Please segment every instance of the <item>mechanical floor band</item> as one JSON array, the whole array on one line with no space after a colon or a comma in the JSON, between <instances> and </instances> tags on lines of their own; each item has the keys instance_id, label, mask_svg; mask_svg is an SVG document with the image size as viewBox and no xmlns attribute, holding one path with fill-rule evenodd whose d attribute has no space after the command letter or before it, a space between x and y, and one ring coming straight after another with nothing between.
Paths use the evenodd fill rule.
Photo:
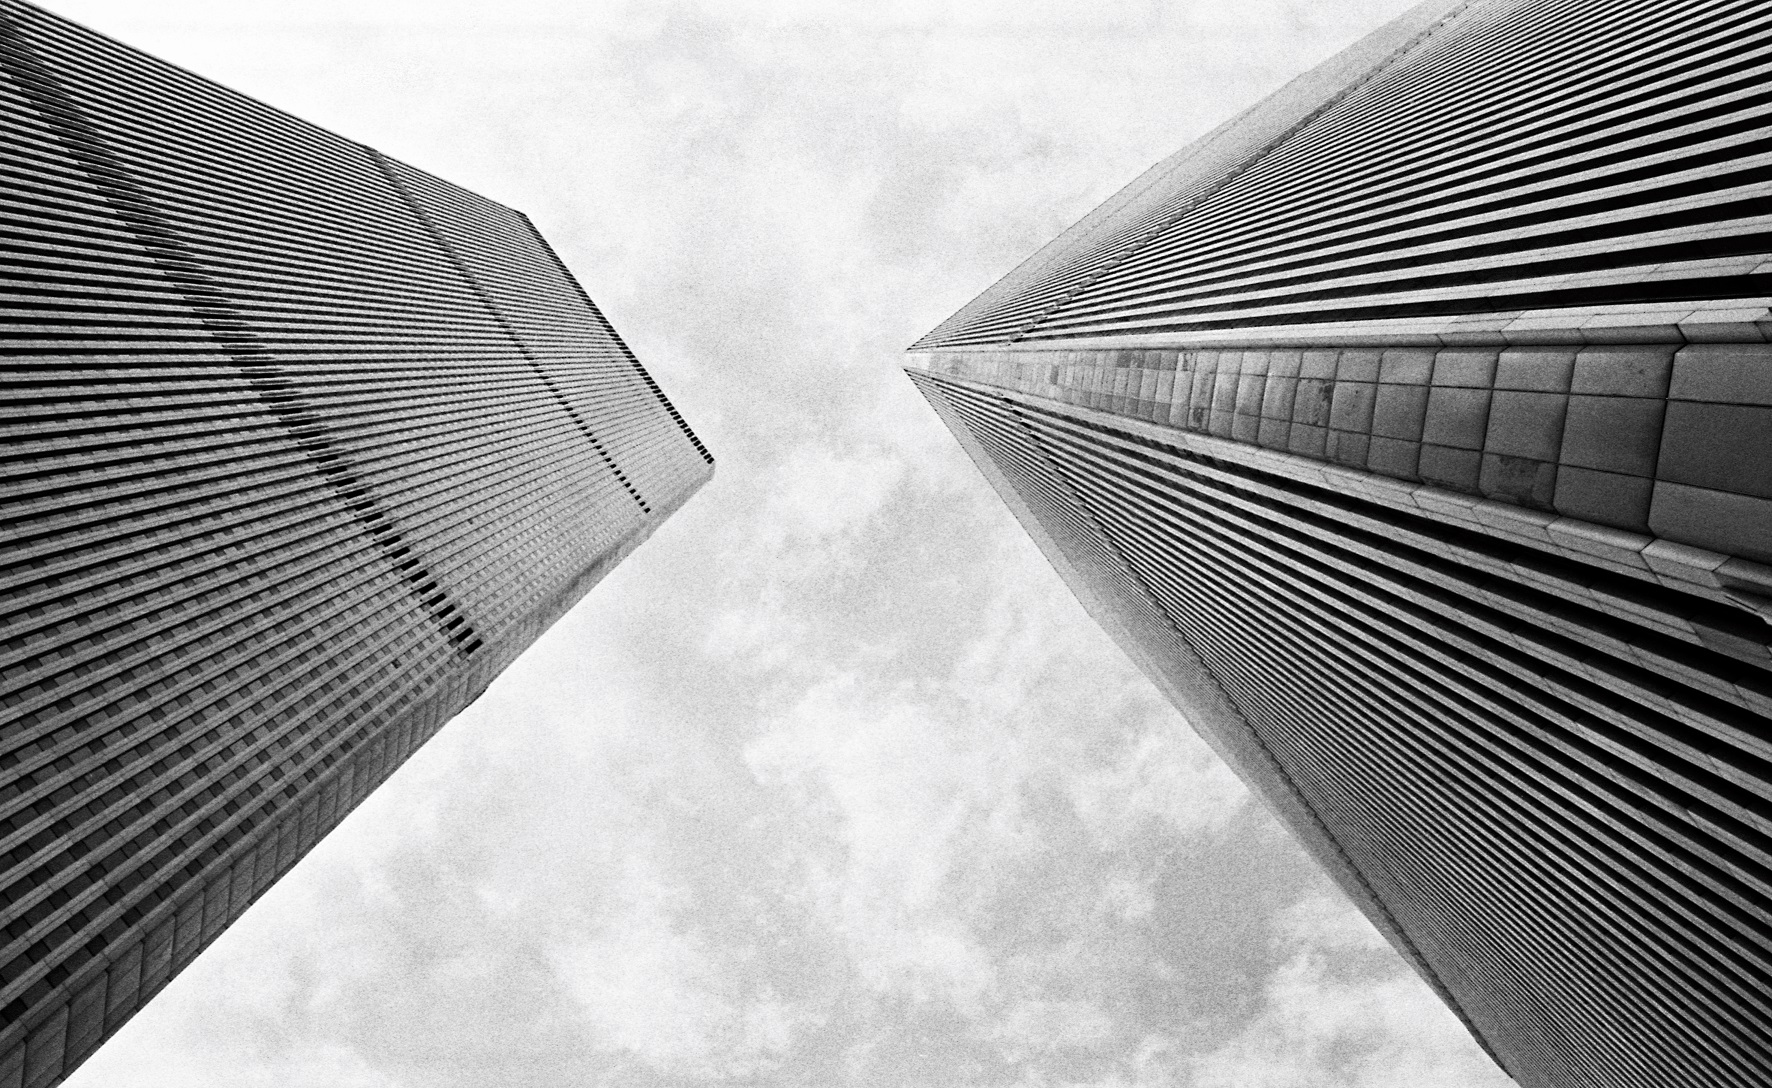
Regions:
<instances>
[{"instance_id":1,"label":"mechanical floor band","mask_svg":"<svg viewBox=\"0 0 1772 1088\"><path fill-rule=\"evenodd\" d=\"M1150 171L918 342L909 375L1092 614L1284 821L1509 1074L1531 1088L1772 1084L1772 309L1772 8L1727 0L1430 0Z\"/></svg>"}]
</instances>

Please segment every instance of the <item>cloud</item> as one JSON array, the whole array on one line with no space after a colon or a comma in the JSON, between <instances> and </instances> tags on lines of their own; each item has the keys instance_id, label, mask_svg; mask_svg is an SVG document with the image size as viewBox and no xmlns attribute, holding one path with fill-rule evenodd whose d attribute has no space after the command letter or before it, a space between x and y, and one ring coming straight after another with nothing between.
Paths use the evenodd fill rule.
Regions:
<instances>
[{"instance_id":1,"label":"cloud","mask_svg":"<svg viewBox=\"0 0 1772 1088\"><path fill-rule=\"evenodd\" d=\"M1275 943L1290 953L1266 981L1262 1009L1234 1039L1190 1062L1191 1088L1320 1088L1326 1084L1358 1088L1508 1088L1513 1082L1472 1044L1462 1024L1389 949L1376 931L1347 901L1316 894L1281 912L1275 919Z\"/></svg>"},{"instance_id":2,"label":"cloud","mask_svg":"<svg viewBox=\"0 0 1772 1088\"><path fill-rule=\"evenodd\" d=\"M1273 924L1276 942L1285 947L1331 951L1382 951L1388 947L1383 937L1369 921L1344 898L1337 895L1320 893L1307 896L1277 914Z\"/></svg>"},{"instance_id":3,"label":"cloud","mask_svg":"<svg viewBox=\"0 0 1772 1088\"><path fill-rule=\"evenodd\" d=\"M1007 1008L1000 1021L1000 1031L1006 1042L1004 1056L1011 1062L1026 1062L1052 1052L1073 1049L1095 1050L1114 1040L1117 1034L1115 1020L1093 1002L1073 1000L1025 1000L1014 1003Z\"/></svg>"},{"instance_id":4,"label":"cloud","mask_svg":"<svg viewBox=\"0 0 1772 1088\"><path fill-rule=\"evenodd\" d=\"M957 883L955 865L976 860L978 844L967 839L1013 823L1018 781L1009 762L1013 756L994 738L957 729L949 716L892 693L876 693L857 677L845 675L817 684L773 727L745 748L745 758L759 782L790 794L810 843L820 844L802 871L815 910L850 943L858 975L868 986L925 1000L941 996L962 1007L976 1007L993 986L994 973L988 954L965 926L963 899L988 892L988 875L971 870Z\"/></svg>"},{"instance_id":5,"label":"cloud","mask_svg":"<svg viewBox=\"0 0 1772 1088\"><path fill-rule=\"evenodd\" d=\"M552 951L549 959L563 987L583 1009L592 1027L595 1046L631 1057L660 1072L707 1072L725 1037L739 1030L739 1010L720 995L715 953L701 937L678 923L682 895L646 869L642 854L636 853L628 862L619 885L617 909L592 940Z\"/></svg>"},{"instance_id":6,"label":"cloud","mask_svg":"<svg viewBox=\"0 0 1772 1088\"><path fill-rule=\"evenodd\" d=\"M1247 789L1193 734L1159 726L1143 733L1107 767L1082 771L1068 780L1067 789L1080 817L1088 824L1105 850L1126 849L1129 843L1142 836L1189 838L1222 825L1247 797Z\"/></svg>"},{"instance_id":7,"label":"cloud","mask_svg":"<svg viewBox=\"0 0 1772 1088\"><path fill-rule=\"evenodd\" d=\"M1335 44L1403 3L1009 4L787 2L424 4L361 0L276 4L64 0L59 10L529 212L721 460L717 477L228 932L69 1083L413 1086L606 1084L618 1088L759 1082L789 1085L1133 1085L1343 1083L1379 1088L1380 1057L1431 1082L1475 1050L1432 1016L1432 998L1332 900L1302 901L1322 879L1082 611L899 371L902 347L1150 163Z\"/></svg>"},{"instance_id":8,"label":"cloud","mask_svg":"<svg viewBox=\"0 0 1772 1088\"><path fill-rule=\"evenodd\" d=\"M760 519L764 535L756 542L760 553L778 552L790 547L796 564L821 555L826 558L851 550L840 546L879 513L906 472L903 461L880 450L845 454L822 447L802 447L792 450L774 472L768 488L769 502Z\"/></svg>"}]
</instances>

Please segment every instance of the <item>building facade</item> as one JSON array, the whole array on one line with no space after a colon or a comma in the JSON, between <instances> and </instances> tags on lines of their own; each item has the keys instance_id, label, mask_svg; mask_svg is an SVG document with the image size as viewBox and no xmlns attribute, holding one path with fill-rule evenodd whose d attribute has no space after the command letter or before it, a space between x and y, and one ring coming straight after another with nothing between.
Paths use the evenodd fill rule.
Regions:
<instances>
[{"instance_id":1,"label":"building facade","mask_svg":"<svg viewBox=\"0 0 1772 1088\"><path fill-rule=\"evenodd\" d=\"M71 1070L710 476L713 460L524 215L22 3L0 0L0 274L4 282L0 503L0 882L0 1088L42 1088Z\"/></svg>"},{"instance_id":2,"label":"building facade","mask_svg":"<svg viewBox=\"0 0 1772 1088\"><path fill-rule=\"evenodd\" d=\"M913 346L912 378L1092 614L1270 806L1513 1078L1528 1087L1772 1084L1772 309L1772 8L1727 0L1430 0L1151 170Z\"/></svg>"}]
</instances>

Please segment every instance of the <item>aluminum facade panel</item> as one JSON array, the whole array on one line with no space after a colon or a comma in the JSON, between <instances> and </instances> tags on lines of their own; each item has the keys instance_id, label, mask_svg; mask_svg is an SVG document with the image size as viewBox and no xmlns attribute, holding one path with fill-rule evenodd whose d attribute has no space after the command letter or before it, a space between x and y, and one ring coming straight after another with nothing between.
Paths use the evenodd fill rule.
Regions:
<instances>
[{"instance_id":1,"label":"aluminum facade panel","mask_svg":"<svg viewBox=\"0 0 1772 1088\"><path fill-rule=\"evenodd\" d=\"M1772 16L1753 2L1475 0L1425 5L1152 171L917 343L911 377L1098 620L1292 830L1514 1078L1531 1086L1759 1085L1772 1081L1772 648L1772 357L1766 224Z\"/></svg>"},{"instance_id":2,"label":"aluminum facade panel","mask_svg":"<svg viewBox=\"0 0 1772 1088\"><path fill-rule=\"evenodd\" d=\"M1772 14L1752 0L1671 3L1664 0L1479 0L1454 7L1422 5L1431 22L1387 30L1400 43L1355 78L1330 85L1330 94L1234 166L1179 185L1154 184L1129 199L1145 212L1128 223L1125 216L1071 239L1060 271L1030 281L1013 275L918 342L919 349L1096 335L1192 331L1689 300L1762 299L1769 289L1767 74L1772 74Z\"/></svg>"},{"instance_id":3,"label":"aluminum facade panel","mask_svg":"<svg viewBox=\"0 0 1772 1088\"><path fill-rule=\"evenodd\" d=\"M1569 558L1294 480L1219 456L1234 440L1196 451L1177 441L1183 432L950 377L915 373L918 384L1070 559L1059 564L1075 584L1080 565L1106 569L1119 591L1112 607L1144 618L1108 626L1149 672L1166 657L1197 656L1237 711L1206 722L1177 700L1201 732L1243 730L1245 745L1270 754L1278 773L1245 774L1264 796L1287 793L1276 806L1307 842L1327 836L1383 912L1375 918L1523 1084L1756 1084L1767 1077L1772 1000L1772 767L1765 712L1772 704L1768 627L1739 606L1607 573Z\"/></svg>"},{"instance_id":4,"label":"aluminum facade panel","mask_svg":"<svg viewBox=\"0 0 1772 1088\"><path fill-rule=\"evenodd\" d=\"M0 7L0 299L4 308L0 470L0 705L0 1086L53 1084L96 1047L711 474L712 460L525 216L23 4L4 0Z\"/></svg>"}]
</instances>

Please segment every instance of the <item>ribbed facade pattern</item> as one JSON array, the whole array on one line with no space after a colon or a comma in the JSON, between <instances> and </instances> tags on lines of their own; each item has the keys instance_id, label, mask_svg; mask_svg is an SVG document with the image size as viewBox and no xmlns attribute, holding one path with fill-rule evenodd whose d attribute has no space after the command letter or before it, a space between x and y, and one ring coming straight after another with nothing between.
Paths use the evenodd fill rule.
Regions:
<instances>
[{"instance_id":1,"label":"ribbed facade pattern","mask_svg":"<svg viewBox=\"0 0 1772 1088\"><path fill-rule=\"evenodd\" d=\"M1761 298L1772 293L1772 11L1756 0L1481 0L1457 6L1425 33L1404 38L1393 56L1228 172L1154 189L1130 212L1080 241L1037 280L987 295L918 342L917 349L1110 334L1153 333L1698 300Z\"/></svg>"},{"instance_id":2,"label":"ribbed facade pattern","mask_svg":"<svg viewBox=\"0 0 1772 1088\"><path fill-rule=\"evenodd\" d=\"M1202 660L1249 730L1309 807L1455 1007L1523 1084L1756 1085L1772 1080L1772 666L1766 623L1726 600L1642 579L1269 470L1222 438L1180 442L1164 429L942 376L914 374L927 396L984 450L1038 521L1029 527L1056 545L1067 574L1120 612L1147 652L1166 655L1177 641Z\"/></svg>"},{"instance_id":3,"label":"ribbed facade pattern","mask_svg":"<svg viewBox=\"0 0 1772 1088\"><path fill-rule=\"evenodd\" d=\"M1760 1085L1772 1083L1772 301L1771 8L1724 0L1432 0L1154 169L920 341L912 378L1089 610L1288 826L1507 1071L1528 1088Z\"/></svg>"},{"instance_id":4,"label":"ribbed facade pattern","mask_svg":"<svg viewBox=\"0 0 1772 1088\"><path fill-rule=\"evenodd\" d=\"M89 1053L710 475L712 459L524 215L13 0L0 0L0 284L5 306L0 512L0 668L0 1087L51 1085Z\"/></svg>"}]
</instances>

